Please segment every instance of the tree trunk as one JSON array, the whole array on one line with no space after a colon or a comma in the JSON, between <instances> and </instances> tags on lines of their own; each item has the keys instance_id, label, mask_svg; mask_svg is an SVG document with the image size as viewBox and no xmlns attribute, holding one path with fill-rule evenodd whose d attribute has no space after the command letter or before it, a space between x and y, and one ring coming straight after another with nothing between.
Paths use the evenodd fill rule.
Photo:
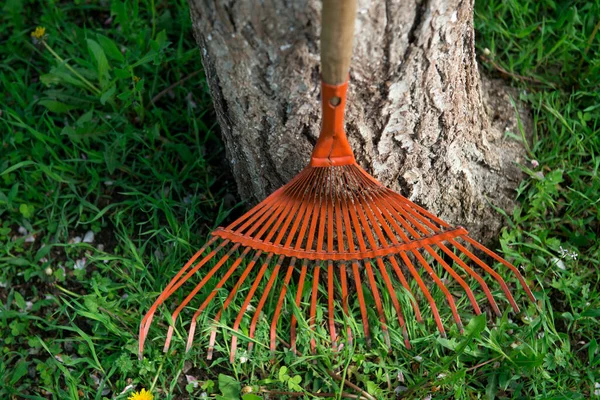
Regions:
<instances>
[{"instance_id":1,"label":"tree trunk","mask_svg":"<svg viewBox=\"0 0 600 400\"><path fill-rule=\"evenodd\" d=\"M502 224L502 218L491 205L510 210L521 175L516 163L524 160L522 144L504 136L506 130L517 131L514 114L506 93L491 81L482 86L474 49L473 0L383 1L359 0L346 121L347 133L358 162L378 180L453 224L465 226L472 235L485 241L497 233ZM319 60L320 0L189 0L196 39L201 49L203 62L229 158L241 197L251 203L257 202L288 181L306 165L320 129L320 77ZM487 96L487 86L493 87L494 97Z\"/></svg>"}]
</instances>

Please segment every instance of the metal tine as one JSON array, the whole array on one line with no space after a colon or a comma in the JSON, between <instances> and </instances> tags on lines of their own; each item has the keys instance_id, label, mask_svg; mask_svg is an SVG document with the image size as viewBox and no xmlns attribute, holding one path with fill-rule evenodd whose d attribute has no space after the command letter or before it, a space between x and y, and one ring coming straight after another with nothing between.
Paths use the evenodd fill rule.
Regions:
<instances>
[{"instance_id":1,"label":"metal tine","mask_svg":"<svg viewBox=\"0 0 600 400\"><path fill-rule=\"evenodd\" d=\"M436 244L442 251L453 259L462 268L480 284L492 308L497 315L502 315L493 296L488 286L481 276L466 264L440 241ZM441 232L441 230L429 221L422 215L408 207L405 210L423 223L427 225L436 232ZM443 259L432 249L427 244L425 247L429 253L433 256L446 268L443 263ZM489 269L496 280L500 279L499 283L503 279L494 271Z\"/></svg>"},{"instance_id":2,"label":"metal tine","mask_svg":"<svg viewBox=\"0 0 600 400\"><path fill-rule=\"evenodd\" d=\"M221 267L240 246L240 244L235 244L215 265L209 272L201 281L188 295L180 305L175 310L172 315L172 320L173 324L169 326L165 343L163 350L163 352L167 352L170 346L170 344L175 325L179 314L183 309L195 296L210 279Z\"/></svg>"},{"instance_id":3,"label":"metal tine","mask_svg":"<svg viewBox=\"0 0 600 400\"><path fill-rule=\"evenodd\" d=\"M316 251L318 252L323 251L323 246L325 238L325 225L327 218L329 192L331 184L331 175L329 171L329 173L323 176L324 182L320 184L319 199L320 210L319 217L319 221L318 225ZM313 271L313 284L311 296L310 314L309 323L309 329L311 330L312 336L310 343L311 353L315 355L316 349L316 342L314 332L316 321L316 308L318 297L318 286L320 271L320 262L317 263Z\"/></svg>"},{"instance_id":4,"label":"metal tine","mask_svg":"<svg viewBox=\"0 0 600 400\"><path fill-rule=\"evenodd\" d=\"M348 288L347 279L346 264L341 262L340 267L340 280L342 296L342 304L343 310L346 316L349 316L348 303ZM348 324L347 329L348 342L351 347L353 342L353 337L351 328Z\"/></svg>"},{"instance_id":5,"label":"metal tine","mask_svg":"<svg viewBox=\"0 0 600 400\"><path fill-rule=\"evenodd\" d=\"M399 244L396 236L391 230L379 211L377 204L371 203L375 207L369 207L369 204L361 200L363 208L371 222L371 223L383 246L387 246L388 244L382 232L377 223L384 228L393 244ZM380 271L390 294L400 325L403 329L404 340L408 348L410 348L410 344L408 340L408 332L407 332L399 302L385 266L381 258L378 258L377 261ZM417 321L422 322L421 314L417 302L412 298L411 302L417 318ZM407 289L412 296L412 292L402 272L397 268L402 285ZM374 201L369 194L370 202ZM373 214L377 215L376 222ZM392 219L388 214L388 220ZM383 209L384 212L388 213Z\"/></svg>"},{"instance_id":6,"label":"metal tine","mask_svg":"<svg viewBox=\"0 0 600 400\"><path fill-rule=\"evenodd\" d=\"M207 262L230 241L228 240L223 241L217 248L213 250L192 268L192 270L182 278L182 276L203 253L218 239L214 237L209 240L209 242L198 251L175 276L155 301L143 319L140 325L139 340L139 357L142 357L144 345L154 314L159 306L165 302L172 294L176 290L182 285L199 269Z\"/></svg>"},{"instance_id":7,"label":"metal tine","mask_svg":"<svg viewBox=\"0 0 600 400\"><path fill-rule=\"evenodd\" d=\"M276 329L280 313L281 313L284 299L287 292L288 286L291 279L295 264L296 260L296 257L292 257L286 274L284 280L277 304L275 310L271 324L270 329L270 349L273 354L276 346Z\"/></svg>"},{"instance_id":8,"label":"metal tine","mask_svg":"<svg viewBox=\"0 0 600 400\"><path fill-rule=\"evenodd\" d=\"M307 272L307 260L303 260L300 276L298 282L298 288L296 293L295 302L297 308L299 308L303 292L304 285L305 279ZM296 329L297 319L295 314L292 315L290 330L290 343L291 351L295 354L297 354L296 347Z\"/></svg>"},{"instance_id":9,"label":"metal tine","mask_svg":"<svg viewBox=\"0 0 600 400\"><path fill-rule=\"evenodd\" d=\"M408 268L412 275L416 280L418 285L421 289L430 305L436 324L440 333L442 337L446 336L445 330L442 323L437 306L427 287L419 275L406 253L402 251L399 253L404 263ZM393 266L397 265L394 254L389 259L394 260L392 263Z\"/></svg>"},{"instance_id":10,"label":"metal tine","mask_svg":"<svg viewBox=\"0 0 600 400\"><path fill-rule=\"evenodd\" d=\"M187 343L186 346L186 352L188 352L191 348L194 335L196 327L196 322L200 315L208 305L211 300L217 295L218 291L235 271L244 259L246 255L250 252L251 248L246 247L240 256L236 260L232 265L225 275L220 280L194 314L192 318L189 330Z\"/></svg>"},{"instance_id":11,"label":"metal tine","mask_svg":"<svg viewBox=\"0 0 600 400\"><path fill-rule=\"evenodd\" d=\"M335 327L334 302L334 266L332 262L329 262L327 267L328 269L327 273L328 273L327 285L328 295L328 318L330 335L332 348L335 350L337 346L337 337Z\"/></svg>"},{"instance_id":12,"label":"metal tine","mask_svg":"<svg viewBox=\"0 0 600 400\"><path fill-rule=\"evenodd\" d=\"M327 249L329 253L334 253L334 219L335 221L334 209L335 193L338 192L337 188L338 184L337 173L337 168L330 168L329 185L329 191L327 205ZM337 339L335 327L334 292L334 278L333 263L329 260L327 267L328 319L329 329L332 349L336 348Z\"/></svg>"},{"instance_id":13,"label":"metal tine","mask_svg":"<svg viewBox=\"0 0 600 400\"><path fill-rule=\"evenodd\" d=\"M459 315L453 298L449 291L437 275L418 251L412 249L412 252L445 295L459 330L463 331L463 325ZM445 335L439 314L435 302L429 292L424 290L426 287L421 279L416 272L410 261L403 252L401 256L409 268L410 271L425 294L432 308L436 322L441 334ZM466 292L472 302L476 312L480 309L475 301L473 304L474 297L468 285L445 263L443 265L457 279ZM397 214L393 206L388 209L408 231L417 240L420 236L405 220ZM408 238L401 228L397 225L393 219L390 219L390 223L393 223L403 241L408 241ZM401 272L399 267L395 264L395 258L391 256L392 265L397 272ZM382 199L383 202L387 203L383 197Z\"/></svg>"},{"instance_id":14,"label":"metal tine","mask_svg":"<svg viewBox=\"0 0 600 400\"><path fill-rule=\"evenodd\" d=\"M367 345L370 345L371 340L370 335L368 320L365 301L362 288L358 263L354 261L352 263L352 267L359 304L363 322L363 328Z\"/></svg>"},{"instance_id":15,"label":"metal tine","mask_svg":"<svg viewBox=\"0 0 600 400\"><path fill-rule=\"evenodd\" d=\"M284 256L279 256L279 258L274 269L273 270L261 297L257 306L254 312L254 315L251 321L249 333L249 338L253 339L256 328L256 325L260 316L260 314L269 295L274 283L278 276L279 271L282 263L285 258ZM252 351L254 343L250 340L248 344L248 352Z\"/></svg>"},{"instance_id":16,"label":"metal tine","mask_svg":"<svg viewBox=\"0 0 600 400\"><path fill-rule=\"evenodd\" d=\"M449 224L425 209L412 202L401 195L388 189L387 190L392 198L393 198L406 206L406 209L414 210L435 222L444 228L452 228Z\"/></svg>"},{"instance_id":17,"label":"metal tine","mask_svg":"<svg viewBox=\"0 0 600 400\"><path fill-rule=\"evenodd\" d=\"M311 214L311 219L305 249L312 250L317 224L319 217L319 207L313 204ZM301 280L296 298L296 305L300 307L301 294L304 283L304 279L306 275L307 264L307 260L304 260L301 275ZM296 319L293 315L292 322L292 326L290 343L293 351L296 352L296 338L295 334L296 326ZM296 248L298 248L302 245L303 237L298 237ZM313 198L316 200L319 191L315 189ZM318 183L322 177L322 174L317 175ZM317 203L314 200L312 204Z\"/></svg>"},{"instance_id":18,"label":"metal tine","mask_svg":"<svg viewBox=\"0 0 600 400\"><path fill-rule=\"evenodd\" d=\"M304 183L310 179L311 174L306 174L303 179L298 181L297 184L285 191L288 194L293 194L291 195L281 196L270 198L276 207L264 208L262 216L259 221L255 222L257 217L254 217L249 220L243 225L236 230L239 232L243 232L248 229L244 234L247 236L251 234L262 225L265 219L270 216L271 218L262 228L255 237L258 238L265 232L277 217L293 199L295 194L305 189ZM249 229L250 224L254 224Z\"/></svg>"},{"instance_id":19,"label":"metal tine","mask_svg":"<svg viewBox=\"0 0 600 400\"><path fill-rule=\"evenodd\" d=\"M315 186L308 196L308 201L309 205L306 211L306 216L303 220L296 242L295 248L299 250L304 242L304 238L308 227L308 235L306 239L307 244L306 249L312 249L312 247L318 216L317 206L315 206L317 195L317 188L321 181L322 169L319 169L317 174L315 177ZM300 307L305 278L306 277L308 262L307 260L303 260L295 301L296 307ZM296 353L296 328L297 320L295 315L292 316L290 331L290 345L293 352Z\"/></svg>"},{"instance_id":20,"label":"metal tine","mask_svg":"<svg viewBox=\"0 0 600 400\"><path fill-rule=\"evenodd\" d=\"M343 207L340 193L344 192L342 188L336 192L334 198L335 202L334 207L335 222L337 237L337 247L339 253L343 253L347 250L344 243L343 224L343 214L342 209ZM345 314L347 317L349 315L348 310L348 293L347 286L346 265L342 262L340 265L340 277L342 301L342 307ZM347 333L348 341L351 346L352 340L352 331L349 325L347 327ZM336 180L342 185L345 184L339 175ZM342 174L346 171L346 167L343 167Z\"/></svg>"},{"instance_id":21,"label":"metal tine","mask_svg":"<svg viewBox=\"0 0 600 400\"><path fill-rule=\"evenodd\" d=\"M430 255L434 257L437 262L453 277L457 280L457 281L463 288L468 297L468 298L474 309L476 315L480 315L481 311L477 301L472 291L467 283L463 279L444 259L440 257L438 253L433 250L430 245L425 245L424 248Z\"/></svg>"},{"instance_id":22,"label":"metal tine","mask_svg":"<svg viewBox=\"0 0 600 400\"><path fill-rule=\"evenodd\" d=\"M299 226L301 221L303 220L303 217L306 206L305 207L306 202L301 200L299 202L296 198L296 192L295 194L289 196L294 198L294 205L293 209L285 223L274 242L275 244L279 244L285 235L287 234L286 243L285 241L284 247L289 247L291 244ZM306 192L308 192L315 188L308 187L304 192L300 191L297 195L302 197L306 196ZM288 228L294 216L295 216L295 220L292 227L288 232ZM310 183L316 186L315 180L311 180ZM300 210L298 209L300 206Z\"/></svg>"},{"instance_id":23,"label":"metal tine","mask_svg":"<svg viewBox=\"0 0 600 400\"><path fill-rule=\"evenodd\" d=\"M282 222L285 220L284 225L274 242L275 245L278 245L282 239L286 230L295 215L297 216L296 221L300 221L299 216L296 212L301 202L294 201L296 195L300 194L305 189L299 185L295 190L287 194L286 204L284 210L280 215L274 226L272 227L264 241L267 242L274 236ZM260 300L254 316L251 322L250 333L249 337L253 338L256 322L259 316L278 271L281 266L282 256L280 256L272 275L267 284L267 287ZM237 336L234 335L232 339L231 356L233 360L237 344ZM294 231L288 236L286 246L289 246L294 236L299 224L294 224ZM271 226L271 222L262 227L261 231L254 237L259 238L270 225ZM307 175L309 179L307 182L314 182L314 174ZM239 323L237 319L234 328L235 332L239 326ZM253 342L249 341L249 351L253 347ZM239 314L238 316L239 321L241 321ZM293 210L290 212L290 206Z\"/></svg>"},{"instance_id":24,"label":"metal tine","mask_svg":"<svg viewBox=\"0 0 600 400\"><path fill-rule=\"evenodd\" d=\"M273 243L278 246L280 243L294 217L296 217L296 221L288 235L285 245L286 247L290 245L301 220L301 215L296 213L302 202L295 201L295 195L303 190L297 190L289 194L289 200L284 213L281 214L278 220L265 239L268 243L274 235L285 218L285 221L276 238ZM261 311L266 301L272 286L276 278L283 259L281 255L280 258L267 284L267 286L260 299L254 315L251 322L249 338L253 339L257 321ZM251 351L254 343L251 340L248 345L248 350ZM291 212L289 209L291 205Z\"/></svg>"},{"instance_id":25,"label":"metal tine","mask_svg":"<svg viewBox=\"0 0 600 400\"><path fill-rule=\"evenodd\" d=\"M348 206L349 200L349 190L343 190L343 203L341 208L342 210L344 224L346 228L346 238L348 242L348 247L350 252L355 252L355 248L352 227L350 220L349 211L350 207ZM360 274L357 275L358 270L356 262L351 262L353 272L359 300L359 305L363 322L363 331L368 342L370 337L365 304L362 294L362 286L360 283ZM345 278L345 274L343 274L341 278ZM348 299L347 293L345 298ZM346 180L345 184L349 184ZM342 281L344 284L345 280Z\"/></svg>"},{"instance_id":26,"label":"metal tine","mask_svg":"<svg viewBox=\"0 0 600 400\"><path fill-rule=\"evenodd\" d=\"M462 333L463 330L463 324L456 307L453 297L445 285L431 267L417 250L411 250L411 252L417 259L444 294L450 307L457 326ZM413 229L404 218L400 217L399 220L402 225L409 231L411 235L417 239L422 237ZM460 280L459 284L462 280L463 287L468 292L472 293L464 281L456 274ZM391 206L390 211L398 217L398 216L394 209L394 204L387 203ZM403 217L410 218L404 213L403 209L399 209L399 210ZM405 234L401 231L399 231L400 236Z\"/></svg>"},{"instance_id":27,"label":"metal tine","mask_svg":"<svg viewBox=\"0 0 600 400\"><path fill-rule=\"evenodd\" d=\"M375 202L368 191L363 191L363 197L358 198L362 206L362 211L366 213L371 225L379 238L380 242L382 246L387 246L388 244L384 234L378 226L382 226L387 233L389 237L394 243L398 243L396 237L391 230L386 222L382 217ZM411 348L407 330L399 302L396 296L394 288L392 284L386 268L381 258L378 257L376 261L396 312L403 335L405 344L407 348ZM376 245L372 239L372 237L369 237L372 246L374 249ZM368 198L374 207L370 207L370 204L364 200ZM377 218L374 217L373 213L377 214Z\"/></svg>"},{"instance_id":28,"label":"metal tine","mask_svg":"<svg viewBox=\"0 0 600 400\"><path fill-rule=\"evenodd\" d=\"M423 248L440 263L445 270L457 281L464 290L477 315L481 314L480 308L470 287L458 273L449 265L428 245L424 245ZM410 215L406 213L403 209L399 209L400 213L422 232L426 234L430 233L416 220ZM413 254L419 254L417 257L431 275L430 269L431 269L425 260L418 251L412 250ZM415 239L421 239L420 234L412 229L409 225L404 225L411 230L411 234L417 238ZM449 303L454 304L453 298L451 303L450 301L452 297L447 289L445 289L440 287L444 292L449 300ZM453 315L458 316L458 313L455 306L451 305L451 309L453 309ZM432 276L435 281L437 279Z\"/></svg>"},{"instance_id":29,"label":"metal tine","mask_svg":"<svg viewBox=\"0 0 600 400\"><path fill-rule=\"evenodd\" d=\"M360 308L363 321L363 329L368 343L370 344L370 335L366 305L363 293L361 281L357 261L352 261L352 266L359 303ZM362 233L362 228L357 218L355 201L352 195L352 190L346 190L345 193L349 199L346 203L347 206L343 213L349 213L354 229L360 251L366 251L366 245ZM342 178L348 187L357 188L348 179L348 174L344 173ZM384 321L382 325L382 330L387 334L387 328ZM351 227L347 225L348 235L352 235ZM349 205L351 202L352 206Z\"/></svg>"},{"instance_id":30,"label":"metal tine","mask_svg":"<svg viewBox=\"0 0 600 400\"><path fill-rule=\"evenodd\" d=\"M278 203L275 211L271 215L268 222L264 224L258 233L254 237L255 239L259 240L271 225L275 219L279 216L273 228L270 230L265 239L265 241L269 241L274 234L276 233L277 229L286 216L290 219L294 214L288 214L290 205L294 204L293 209L297 206L292 200L292 197L289 197ZM270 214L266 214L245 234L250 234L261 225L261 221L262 221ZM168 341L170 341L170 337L171 336L167 335ZM167 348L167 343L164 347ZM170 327L170 334L172 330ZM300 184L297 188L300 188Z\"/></svg>"},{"instance_id":31,"label":"metal tine","mask_svg":"<svg viewBox=\"0 0 600 400\"><path fill-rule=\"evenodd\" d=\"M187 273L184 277L180 277L189 267L192 263L188 262L171 281L165 290L163 290L150 309L142 321L140 328L140 350L143 350L143 346L150 328L154 314L159 306L162 304L193 275L229 243L229 240L225 240L209 253L189 271ZM209 243L214 243L212 239ZM146 320L146 324L144 326L144 320ZM179 276L180 280L176 280ZM195 255L192 260L194 260Z\"/></svg>"},{"instance_id":32,"label":"metal tine","mask_svg":"<svg viewBox=\"0 0 600 400\"><path fill-rule=\"evenodd\" d=\"M503 278L495 271L484 262L468 250L453 239L447 241L454 246L460 251L476 263L492 276L500 285L515 312L519 312L519 308L514 299ZM438 243L439 247L477 280L481 285L497 315L501 314L489 289L481 277L470 268L442 243ZM530 297L534 297L521 275L516 268L493 252L467 236L459 236L503 264L510 268L517 276L521 284ZM407 207L406 211L412 214L416 213ZM422 216L420 218L424 223L428 223ZM439 227L435 229L439 232Z\"/></svg>"},{"instance_id":33,"label":"metal tine","mask_svg":"<svg viewBox=\"0 0 600 400\"><path fill-rule=\"evenodd\" d=\"M300 221L305 221L306 202L302 201L294 206L292 213L290 213L284 225L281 229L279 234L275 240L275 244L279 244L283 237L285 232L288 232L284 247L289 247L293 240L300 225ZM270 334L271 342L270 346L272 351L275 351L276 329L277 322L281 310L279 309L284 298L291 275L296 258L294 257L291 262L290 266L286 275L284 284L271 326ZM292 220L294 215L296 216L292 228L288 231L287 229ZM259 312L262 307L258 307L254 318L257 318ZM251 327L250 338L253 338L254 331ZM263 299L268 294L268 290L263 295ZM301 204L300 210L296 213L297 208ZM253 343L249 342L249 348L251 348ZM253 318L253 327L255 323Z\"/></svg>"},{"instance_id":34,"label":"metal tine","mask_svg":"<svg viewBox=\"0 0 600 400\"><path fill-rule=\"evenodd\" d=\"M313 283L311 295L310 313L309 322L309 328L311 332L311 336L310 345L312 354L316 354L316 341L314 335L315 326L316 322L316 310L318 290L319 279L320 271L320 264L316 264L314 268L313 277Z\"/></svg>"},{"instance_id":35,"label":"metal tine","mask_svg":"<svg viewBox=\"0 0 600 400\"><path fill-rule=\"evenodd\" d=\"M272 253L267 253L267 256L252 285L242 305L234 323L232 331L237 332L242 319L252 298L258 287L265 273L273 255ZM233 364L237 347L238 336L234 333L232 337L230 353L230 360Z\"/></svg>"},{"instance_id":36,"label":"metal tine","mask_svg":"<svg viewBox=\"0 0 600 400\"><path fill-rule=\"evenodd\" d=\"M459 243L452 239L448 240L448 242L474 262L486 271L496 279L500 285L515 313L518 313L520 310L513 297L506 283L502 277L488 265Z\"/></svg>"},{"instance_id":37,"label":"metal tine","mask_svg":"<svg viewBox=\"0 0 600 400\"><path fill-rule=\"evenodd\" d=\"M243 215L243 216L237 219L225 229L241 231L246 228L239 227L241 223L247 220L251 216L262 210L261 214L267 211L267 207L277 202L280 198L282 193L287 190L298 186L302 186L302 182L309 176L311 171L306 169L299 174L287 185L280 188L274 192L265 199Z\"/></svg>"},{"instance_id":38,"label":"metal tine","mask_svg":"<svg viewBox=\"0 0 600 400\"><path fill-rule=\"evenodd\" d=\"M385 317L383 310L382 304L370 261L366 260L364 261L365 267L379 316L385 341L390 349L391 345ZM369 226L369 223L365 217L365 212L371 213L364 199L366 195L361 189L359 189L359 194L356 195L356 201L354 205L355 212L357 213L368 240L373 249L377 248L377 244ZM383 240L381 244L386 245L387 243L377 223L371 219L371 224L372 228L380 239ZM350 173L346 175L347 180L352 178L352 174ZM354 180L355 185L359 188L362 187ZM365 252L366 246L360 250ZM404 329L404 323L400 324ZM356 202L358 202L361 206L360 208Z\"/></svg>"},{"instance_id":39,"label":"metal tine","mask_svg":"<svg viewBox=\"0 0 600 400\"><path fill-rule=\"evenodd\" d=\"M418 323L424 323L418 304L405 276L395 258L391 256L388 256L388 260L391 262L392 268L396 274L405 290L409 293L410 297L410 302L414 312L415 312L415 317Z\"/></svg>"},{"instance_id":40,"label":"metal tine","mask_svg":"<svg viewBox=\"0 0 600 400\"><path fill-rule=\"evenodd\" d=\"M277 231L279 227L286 217L293 216L294 211L290 214L290 207L295 210L298 205L298 203L293 196L286 196L283 201L279 202L276 209L271 214L267 214L257 223L245 233L246 236L250 235L261 225L260 231L253 236L254 240L259 240L265 232L270 231L264 241L266 242L270 241ZM262 222L270 215L268 221L261 226ZM301 188L297 189L301 191Z\"/></svg>"},{"instance_id":41,"label":"metal tine","mask_svg":"<svg viewBox=\"0 0 600 400\"><path fill-rule=\"evenodd\" d=\"M403 251L399 253L402 259L416 281L418 285L423 292L429 303L439 331L442 336L446 335L444 327L443 327L437 306L427 287L424 283L416 270L405 253ZM388 256L393 268L405 287L408 285L396 260L394 255ZM392 217L389 221L397 231L398 234L405 243L411 241L401 228L400 228ZM399 217L393 208L389 207L388 209L402 224L403 218Z\"/></svg>"},{"instance_id":42,"label":"metal tine","mask_svg":"<svg viewBox=\"0 0 600 400\"><path fill-rule=\"evenodd\" d=\"M404 208L402 204L398 204L394 196L390 196L390 194L397 195L396 193L384 187L379 184L378 190L372 190L373 196L378 198L381 201L386 204L390 207L390 201L397 205L400 209ZM359 185L364 186L367 182L371 182L371 186L374 184L363 175L367 172L363 172L361 174L359 170L354 170L354 174L360 182ZM432 228L432 232L424 232L427 236L436 231ZM376 200L373 201L376 202Z\"/></svg>"},{"instance_id":43,"label":"metal tine","mask_svg":"<svg viewBox=\"0 0 600 400\"><path fill-rule=\"evenodd\" d=\"M262 254L262 251L258 250L252 260L247 266L230 293L217 314L214 319L213 327L211 330L207 355L207 359L211 361L215 343L217 330L216 326L218 322L219 322L223 312L227 309L229 305L237 293L237 292L245 280L252 270L259 258Z\"/></svg>"},{"instance_id":44,"label":"metal tine","mask_svg":"<svg viewBox=\"0 0 600 400\"><path fill-rule=\"evenodd\" d=\"M452 258L455 263L456 263L470 275L479 283L483 290L492 308L496 315L500 316L501 313L495 300L487 284L480 275L461 260L458 256L442 243L440 241L437 245L443 252ZM434 251L433 253L434 257L441 257ZM497 275L493 270L492 272Z\"/></svg>"},{"instance_id":45,"label":"metal tine","mask_svg":"<svg viewBox=\"0 0 600 400\"><path fill-rule=\"evenodd\" d=\"M494 252L482 245L473 239L467 236L458 236L462 239L468 242L472 245L476 247L507 267L512 270L521 284L521 285L527 294L530 300L535 303L536 300L535 297L526 283L522 275L515 266L510 263L498 255Z\"/></svg>"},{"instance_id":46,"label":"metal tine","mask_svg":"<svg viewBox=\"0 0 600 400\"><path fill-rule=\"evenodd\" d=\"M411 295L411 302L418 322L423 322L418 304L403 273L396 260L392 255L388 257L396 274L404 287ZM416 271L409 268L410 271L413 276L429 301L433 314L441 321L436 305L427 288ZM385 212L388 217L388 220L397 232L403 242L408 242L409 238L405 235L403 230L398 225L394 219L390 216L386 208L382 207L381 210ZM440 333L445 335L445 333L442 326ZM363 169L358 169L359 173ZM366 172L362 171L365 175ZM376 194L376 191L372 192ZM389 210L393 212L393 209ZM393 240L398 241L395 238ZM440 326L438 323L438 329Z\"/></svg>"},{"instance_id":47,"label":"metal tine","mask_svg":"<svg viewBox=\"0 0 600 400\"><path fill-rule=\"evenodd\" d=\"M412 250L412 252L415 256L444 294L447 300L456 323L459 330L462 334L464 328L453 297L445 285L424 258L419 251Z\"/></svg>"}]
</instances>

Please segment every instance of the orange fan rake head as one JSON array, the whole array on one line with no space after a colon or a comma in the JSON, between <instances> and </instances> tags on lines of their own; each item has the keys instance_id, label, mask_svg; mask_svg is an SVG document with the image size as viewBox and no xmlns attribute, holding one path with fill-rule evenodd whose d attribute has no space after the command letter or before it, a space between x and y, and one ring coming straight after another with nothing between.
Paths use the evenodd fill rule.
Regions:
<instances>
[{"instance_id":1,"label":"orange fan rake head","mask_svg":"<svg viewBox=\"0 0 600 400\"><path fill-rule=\"evenodd\" d=\"M423 297L430 307L439 332L445 336L445 329L430 289L434 284L441 290L460 331L463 326L452 294L444 281L436 272L445 271L464 291L476 314L481 314L481 309L466 279L475 279L495 313L500 314L500 310L482 274L498 284L514 310L518 313L518 307L504 279L484 259L493 260L502 264L515 275L530 299L535 299L516 267L469 237L463 227L453 227L407 199L380 184L356 163L343 128L343 117L348 82L341 85L322 84L323 125L309 165L288 183L227 227L214 230L212 238L178 273L159 296L141 323L139 348L140 356L156 309L197 273L202 275L202 279L173 312L164 350L169 348L178 316L218 272L220 278L196 310L189 327L187 349L191 348L198 319L221 289L228 287L229 294L213 318L215 322L210 334L208 356L212 357L217 332L216 323L237 297L244 300L233 324L230 357L233 362L236 351L241 321L246 313L252 316L247 336L253 340L261 311L270 316L270 349L274 351L278 337L276 331L288 289L293 279L297 284L297 292L288 294L299 309L305 285L311 285L308 325L312 329L322 322L327 325L333 345L337 342L339 327L334 318L337 296L341 301L341 308L348 315L351 300L358 301L365 338L371 337L364 290L368 290L375 306L384 338L389 345L388 323L382 302L382 291L386 291L393 306L406 346L410 346L405 320L406 310L396 294L403 289L411 294L410 308L418 321L423 321L417 300ZM327 283L327 321L317 321L316 314L322 277ZM289 331L290 346L295 352L298 322L293 314ZM415 281L421 293L413 293L409 280ZM268 310L264 306L271 295L275 306ZM310 343L313 352L316 344L314 338Z\"/></svg>"}]
</instances>

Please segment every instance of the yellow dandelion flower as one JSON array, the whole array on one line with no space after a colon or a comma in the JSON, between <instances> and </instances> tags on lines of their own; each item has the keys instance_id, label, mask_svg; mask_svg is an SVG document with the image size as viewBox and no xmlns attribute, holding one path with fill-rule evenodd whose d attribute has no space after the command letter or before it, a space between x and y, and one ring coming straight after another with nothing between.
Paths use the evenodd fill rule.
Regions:
<instances>
[{"instance_id":1,"label":"yellow dandelion flower","mask_svg":"<svg viewBox=\"0 0 600 400\"><path fill-rule=\"evenodd\" d=\"M32 33L31 31L31 36L35 39L41 39L45 36L46 28L44 27L38 26Z\"/></svg>"},{"instance_id":2,"label":"yellow dandelion flower","mask_svg":"<svg viewBox=\"0 0 600 400\"><path fill-rule=\"evenodd\" d=\"M129 396L127 400L153 400L153 396L151 392L147 391L146 389L142 389L140 392L136 392Z\"/></svg>"}]
</instances>

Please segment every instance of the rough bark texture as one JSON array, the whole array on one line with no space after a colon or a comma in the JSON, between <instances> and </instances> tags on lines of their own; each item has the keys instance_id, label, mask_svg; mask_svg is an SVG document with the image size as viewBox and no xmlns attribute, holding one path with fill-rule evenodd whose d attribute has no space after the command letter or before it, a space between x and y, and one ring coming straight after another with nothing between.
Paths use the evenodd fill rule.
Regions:
<instances>
[{"instance_id":1,"label":"rough bark texture","mask_svg":"<svg viewBox=\"0 0 600 400\"><path fill-rule=\"evenodd\" d=\"M523 150L521 144L504 136L505 130L516 132L514 115L506 93L493 82L482 84L474 51L473 0L383 1L360 0L347 112L347 132L359 163L380 181L453 224L465 226L473 236L486 241L498 232L503 220L490 204L510 210L521 174L515 163L522 162ZM252 203L260 200L290 179L306 165L320 129L319 29L320 5L319 0L189 0L196 39L200 47L206 72L230 162L242 197ZM488 86L495 97L487 98Z\"/></svg>"}]
</instances>

